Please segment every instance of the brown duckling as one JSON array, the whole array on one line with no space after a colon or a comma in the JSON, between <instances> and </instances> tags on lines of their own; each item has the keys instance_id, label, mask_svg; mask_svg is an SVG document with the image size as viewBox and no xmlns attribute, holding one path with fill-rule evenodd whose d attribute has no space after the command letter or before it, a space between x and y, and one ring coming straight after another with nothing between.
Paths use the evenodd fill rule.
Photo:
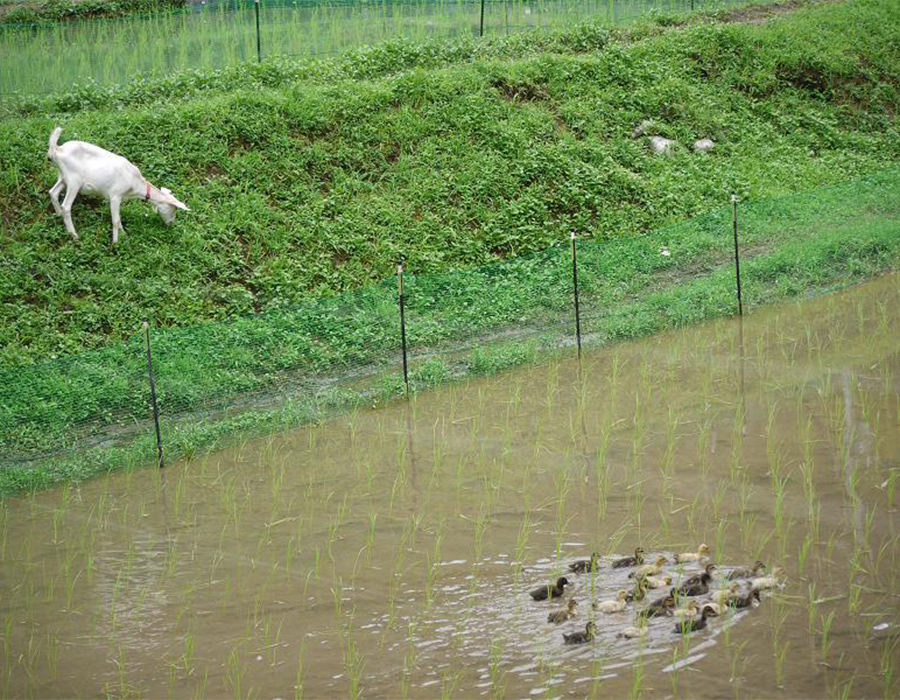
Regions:
<instances>
[{"instance_id":1,"label":"brown duckling","mask_svg":"<svg viewBox=\"0 0 900 700\"><path fill-rule=\"evenodd\" d=\"M663 556L659 556L654 564L645 564L638 567L627 576L630 578L642 578L646 576L658 574L661 570L663 565L667 564L667 559Z\"/></svg>"},{"instance_id":2,"label":"brown duckling","mask_svg":"<svg viewBox=\"0 0 900 700\"><path fill-rule=\"evenodd\" d=\"M707 570L696 577L692 577L683 583L676 589L672 589L672 596L697 596L706 594L709 590L709 585L712 579L712 576Z\"/></svg>"},{"instance_id":3,"label":"brown duckling","mask_svg":"<svg viewBox=\"0 0 900 700\"><path fill-rule=\"evenodd\" d=\"M644 563L644 551L642 547L637 547L633 557L627 557L616 560L612 562L612 568L624 568L636 566Z\"/></svg>"},{"instance_id":4,"label":"brown duckling","mask_svg":"<svg viewBox=\"0 0 900 700\"><path fill-rule=\"evenodd\" d=\"M695 574L686 579L684 583L691 583L699 581L701 577L703 572L709 574L710 578L714 578L717 567L714 563L710 563L705 566L704 571L699 574Z\"/></svg>"},{"instance_id":5,"label":"brown duckling","mask_svg":"<svg viewBox=\"0 0 900 700\"><path fill-rule=\"evenodd\" d=\"M589 621L586 625L585 630L568 634L563 633L564 643L568 645L584 644L590 641L594 638L596 631L596 627L594 621Z\"/></svg>"},{"instance_id":6,"label":"brown duckling","mask_svg":"<svg viewBox=\"0 0 900 700\"><path fill-rule=\"evenodd\" d=\"M752 590L743 596L739 595L730 599L728 605L736 609L742 609L752 607L754 599L761 603L760 590Z\"/></svg>"},{"instance_id":7,"label":"brown duckling","mask_svg":"<svg viewBox=\"0 0 900 700\"><path fill-rule=\"evenodd\" d=\"M751 578L755 578L765 573L766 567L762 561L757 560L752 568L741 567L733 570L727 574L726 578L729 580L733 580Z\"/></svg>"},{"instance_id":8,"label":"brown duckling","mask_svg":"<svg viewBox=\"0 0 900 700\"><path fill-rule=\"evenodd\" d=\"M617 594L617 598L614 600L607 600L600 602L595 602L592 607L599 612L610 614L620 612L626 608L628 592L623 590Z\"/></svg>"},{"instance_id":9,"label":"brown duckling","mask_svg":"<svg viewBox=\"0 0 900 700\"><path fill-rule=\"evenodd\" d=\"M639 577L633 590L628 593L627 600L630 602L639 602L645 600L646 594L650 587L646 580L644 577Z\"/></svg>"},{"instance_id":10,"label":"brown duckling","mask_svg":"<svg viewBox=\"0 0 900 700\"><path fill-rule=\"evenodd\" d=\"M644 610L640 614L645 617L656 617L671 616L676 606L676 601L674 595L668 595L654 601Z\"/></svg>"},{"instance_id":11,"label":"brown duckling","mask_svg":"<svg viewBox=\"0 0 900 700\"><path fill-rule=\"evenodd\" d=\"M529 594L535 601L542 601L551 598L561 597L564 591L564 587L570 583L565 577L560 577L555 584L548 584L532 590Z\"/></svg>"},{"instance_id":12,"label":"brown duckling","mask_svg":"<svg viewBox=\"0 0 900 700\"><path fill-rule=\"evenodd\" d=\"M697 631L704 629L707 625L707 617L712 613L708 608L704 608L700 617L687 618L676 624L674 631L679 634Z\"/></svg>"},{"instance_id":13,"label":"brown duckling","mask_svg":"<svg viewBox=\"0 0 900 700\"><path fill-rule=\"evenodd\" d=\"M574 598L570 598L567 603L566 607L553 612L548 615L548 622L558 624L576 616L577 614L575 609L578 603Z\"/></svg>"},{"instance_id":14,"label":"brown duckling","mask_svg":"<svg viewBox=\"0 0 900 700\"><path fill-rule=\"evenodd\" d=\"M708 545L704 543L699 545L697 552L681 553L675 555L675 563L683 563L699 561L707 557L710 551Z\"/></svg>"},{"instance_id":15,"label":"brown duckling","mask_svg":"<svg viewBox=\"0 0 900 700\"><path fill-rule=\"evenodd\" d=\"M569 565L569 571L576 573L585 573L593 570L596 571L599 567L599 563L600 557L599 553L592 553L589 560L580 560Z\"/></svg>"}]
</instances>

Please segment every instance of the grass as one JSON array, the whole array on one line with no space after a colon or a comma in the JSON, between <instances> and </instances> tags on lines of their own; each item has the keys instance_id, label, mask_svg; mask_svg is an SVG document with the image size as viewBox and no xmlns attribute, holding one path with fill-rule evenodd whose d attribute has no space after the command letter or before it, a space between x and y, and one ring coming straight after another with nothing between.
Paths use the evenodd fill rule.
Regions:
<instances>
[{"instance_id":1,"label":"grass","mask_svg":"<svg viewBox=\"0 0 900 700\"><path fill-rule=\"evenodd\" d=\"M896 266L900 253L896 227L899 171L891 169L793 197L774 196L882 168L898 156L893 124L884 111L898 99L891 82L900 70L884 47L900 40L895 2L812 7L765 26L720 25L667 29L649 23L623 37L591 25L493 42L493 58L473 63L469 53L450 66L379 78L418 64L451 64L452 46L395 44L332 64L332 70L357 70L372 80L343 80L330 88L271 63L270 89L237 91L226 73L209 76L214 94L174 94L169 102L147 109L134 93L116 92L119 109L79 108L65 122L68 135L85 137L131 155L157 182L170 184L195 209L165 234L134 205L125 218L128 234L115 250L106 242L108 214L81 200L74 211L83 239L74 245L47 211L45 190L53 178L41 156L52 121L27 114L0 120L0 209L4 232L0 270L0 440L6 459L112 437L115 447L59 458L38 469L9 466L0 476L4 493L145 462L153 443L128 426L145 425L147 401L143 347L134 333L143 314L153 317L156 372L170 458L211 445L232 433L284 427L397 395L403 383L395 373L368 385L335 386L321 380L363 368L392 366L398 346L394 280L358 286L390 275L396 259L406 257L410 341L419 358L411 368L417 389L530 361L572 331L567 232L578 231L584 331L590 343L612 342L733 313L728 193L739 191L745 299L750 307L842 286ZM720 140L720 152L655 159L626 134L641 116L654 116L662 132L686 142L702 132ZM210 423L175 424L172 415L242 403L261 409ZM258 394L288 387L296 396L281 410L257 406ZM635 417L633 458L635 470L644 433ZM463 342L462 354L425 355ZM513 330L510 338L480 339L501 329ZM361 56L379 60L364 70Z\"/></svg>"}]
</instances>

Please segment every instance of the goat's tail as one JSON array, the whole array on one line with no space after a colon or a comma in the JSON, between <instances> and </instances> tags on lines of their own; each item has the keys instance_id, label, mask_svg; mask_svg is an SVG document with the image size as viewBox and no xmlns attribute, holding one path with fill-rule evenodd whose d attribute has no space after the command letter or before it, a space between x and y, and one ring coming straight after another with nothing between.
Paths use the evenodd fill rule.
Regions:
<instances>
[{"instance_id":1,"label":"goat's tail","mask_svg":"<svg viewBox=\"0 0 900 700\"><path fill-rule=\"evenodd\" d=\"M49 139L47 157L51 160L55 160L58 140L62 132L62 127L56 127L52 132Z\"/></svg>"}]
</instances>

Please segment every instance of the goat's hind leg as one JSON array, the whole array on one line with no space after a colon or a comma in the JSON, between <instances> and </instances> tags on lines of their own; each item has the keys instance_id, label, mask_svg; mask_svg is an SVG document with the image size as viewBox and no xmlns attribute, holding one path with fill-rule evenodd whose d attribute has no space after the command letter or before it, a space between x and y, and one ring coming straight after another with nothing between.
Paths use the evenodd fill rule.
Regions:
<instances>
[{"instance_id":1,"label":"goat's hind leg","mask_svg":"<svg viewBox=\"0 0 900 700\"><path fill-rule=\"evenodd\" d=\"M59 199L59 195L64 187L65 185L64 181L61 175L60 175L56 183L49 191L49 193L54 210L57 216L63 216L63 212L60 206Z\"/></svg>"},{"instance_id":2,"label":"goat's hind leg","mask_svg":"<svg viewBox=\"0 0 900 700\"><path fill-rule=\"evenodd\" d=\"M67 230L72 236L74 240L79 240L71 216L71 208L80 188L80 184L70 183L67 187L66 195L61 207L64 221Z\"/></svg>"}]
</instances>

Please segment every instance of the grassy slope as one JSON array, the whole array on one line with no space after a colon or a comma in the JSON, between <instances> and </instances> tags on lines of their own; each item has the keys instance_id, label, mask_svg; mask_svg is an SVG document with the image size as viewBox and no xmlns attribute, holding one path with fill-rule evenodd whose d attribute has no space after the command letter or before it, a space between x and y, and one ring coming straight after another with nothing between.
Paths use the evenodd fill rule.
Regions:
<instances>
[{"instance_id":1,"label":"grassy slope","mask_svg":"<svg viewBox=\"0 0 900 700\"><path fill-rule=\"evenodd\" d=\"M728 207L640 236L615 234L643 230L717 204L732 187L755 197L802 189L878 169L882 172L797 196L742 204L746 299L751 306L836 287L900 264L900 167L892 140L897 99L895 6L863 2L819 9L772 27L706 27L609 46L601 53L580 50L605 43L605 32L585 27L562 36L540 35L487 47L499 53L555 48L554 53L323 87L297 77L298 66L262 67L275 87L261 94L231 94L227 87L239 72L174 79L207 97L176 95L165 108L124 110L124 123L116 125L114 112L72 105L71 128L91 128L150 153L166 172L185 172L195 213L168 232L130 208L129 235L116 251L106 241L108 220L104 208L75 208L84 238L76 247L27 194L46 170L28 151L29 143L42 144L49 121L31 116L0 125L8 165L0 180L17 197L0 199L4 221L35 222L8 229L0 275L9 343L0 374L0 494L151 461L155 451L146 427L147 391L136 319L149 307L169 326L263 306L275 311L225 324L206 324L156 332L157 370L170 460L234 433L288 427L337 409L397 394L396 374L354 389L321 387L316 378L347 365L364 365L396 351L396 309L391 282L360 287L361 281L390 274L394 257L405 251L415 272L466 265L468 273L419 275L408 280L411 342L420 348L528 323L549 335L571 334L565 234L570 227L596 237L581 244L584 329L597 341L632 337L733 312ZM425 387L455 375L490 371L532 358L540 343L513 342L413 363L413 383ZM666 160L651 159L626 133L637 116L652 116L672 136L714 135L721 147L711 158L685 152ZM301 392L278 410L257 410L215 421L173 420L173 414L232 404L240 394L268 389L287 376ZM399 45L378 50L374 67L346 59L331 69L388 73L393 65L448 61L448 49ZM118 436L118 447L59 456L35 465L16 465L16 454L77 445L81 435ZM131 132L166 134L166 125L197 125L171 139L194 147L149 148ZM23 366L32 357L96 344L102 347L54 362ZM352 286L357 292L315 302L293 285L299 279L319 293ZM134 86L103 99L149 99L157 84L143 93ZM672 85L662 65L691 67ZM103 342L127 327L128 344ZM846 33L845 50L834 55L831 46ZM472 266L512 254L504 265ZM555 242L561 245L533 255L520 254ZM673 251L669 259L657 253L662 242ZM812 38L797 56L798 36Z\"/></svg>"},{"instance_id":2,"label":"grassy slope","mask_svg":"<svg viewBox=\"0 0 900 700\"><path fill-rule=\"evenodd\" d=\"M662 32L644 28L643 38L608 42L604 31L583 28L551 42L553 49L519 59L485 60L367 80L344 80L328 85L291 75L283 62L259 69L272 89L230 90L152 106L83 109L59 117L11 116L0 122L0 362L7 366L96 347L132 332L145 314L165 325L180 325L288 306L311 296L346 290L389 275L401 255L415 273L471 266L540 249L574 231L597 238L632 234L719 207L732 190L752 199L812 188L885 167L900 160L895 114L900 98L900 1L859 0L804 10L765 25L707 24ZM108 208L80 198L73 212L83 240L74 245L51 212L46 193L56 173L44 157L47 135L57 121L65 127L63 138L84 138L129 156L157 184L169 186L194 209L168 230L137 201L124 207L125 236L115 250L110 244ZM711 158L686 152L661 161L627 135L642 118L654 118L664 134L686 142L709 135L721 144ZM401 43L374 53L374 75L453 52L448 48L415 49ZM516 50L549 40L538 36L513 40Z\"/></svg>"}]
</instances>

